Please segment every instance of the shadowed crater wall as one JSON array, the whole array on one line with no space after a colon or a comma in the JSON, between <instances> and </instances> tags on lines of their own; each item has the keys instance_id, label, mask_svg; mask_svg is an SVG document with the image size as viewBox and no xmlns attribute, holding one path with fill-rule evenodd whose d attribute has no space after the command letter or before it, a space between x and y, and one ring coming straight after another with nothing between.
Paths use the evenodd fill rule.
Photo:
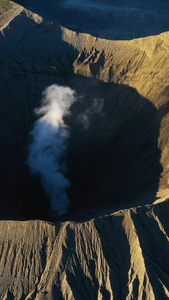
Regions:
<instances>
[{"instance_id":1,"label":"shadowed crater wall","mask_svg":"<svg viewBox=\"0 0 169 300\"><path fill-rule=\"evenodd\" d=\"M30 172L25 163L28 155L28 146L30 142L29 133L37 117L34 113L34 109L40 105L42 91L47 87L55 83L64 86L68 86L76 91L78 98L71 108L71 115L66 117L65 121L70 129L71 135L67 152L67 175L71 183L68 193L71 203L68 214L65 218L79 218L81 213L96 208L109 207L113 210L129 206L140 205L144 203L152 203L155 199L159 184L159 180L162 169L160 162L160 151L158 147L158 142L160 123L163 116L158 117L157 109L147 99L142 97L135 89L123 84L111 83L105 83L100 80L74 74L73 63L77 58L79 53L70 44L63 41L61 27L50 23L43 22L32 15L28 16L23 12L10 23L10 31L7 27L0 36L1 51L0 62L1 69L0 74L1 104L0 117L1 126L0 137L0 188L1 192L0 205L0 218L34 218L49 219L50 199L46 196L38 176L31 177Z\"/></svg>"},{"instance_id":2,"label":"shadowed crater wall","mask_svg":"<svg viewBox=\"0 0 169 300\"><path fill-rule=\"evenodd\" d=\"M90 207L95 208L99 205L103 206L109 204L114 208L126 206L133 206L139 204L148 203L154 201L158 189L160 173L162 172L162 168L160 164L160 150L158 149L159 123L157 116L157 111L149 101L138 94L136 90L127 86L111 83L103 83L97 80L80 77L76 76L71 79L78 83L76 90L83 96L79 101L74 103L72 107L72 115L69 121L71 125L71 135L70 146L68 150L68 171L70 180L72 184L69 191L69 196L72 200L71 208ZM87 108L92 107L93 99L103 99L104 103L102 108L101 113L94 113L90 115L90 124L86 130L77 118L78 115L83 116Z\"/></svg>"},{"instance_id":3,"label":"shadowed crater wall","mask_svg":"<svg viewBox=\"0 0 169 300\"><path fill-rule=\"evenodd\" d=\"M71 135L67 152L67 157L68 177L72 185L68 190L68 195L71 202L68 217L78 219L82 212L105 207L109 207L113 210L125 207L154 202L158 188L159 178L162 171L160 163L160 152L157 144L159 133L159 124L156 110L150 102L138 94L136 90L127 86L110 83L104 83L98 80L72 74L67 80L67 85L76 90L79 96L77 101L71 106L71 115L64 119L70 129ZM24 164L27 157L27 149L29 141L28 129L23 133L18 130L18 135L23 136L19 142L12 133L10 139L10 144L2 144L1 149L1 171L0 175L1 183L1 217L13 215L34 218L50 218L50 199L46 197L38 176L31 177L28 169ZM93 109L93 102L99 104L102 100L102 105L99 111ZM83 117L88 113L87 126L83 121ZM22 111L25 119L27 114L26 109ZM12 113L15 113L15 107Z\"/></svg>"}]
</instances>

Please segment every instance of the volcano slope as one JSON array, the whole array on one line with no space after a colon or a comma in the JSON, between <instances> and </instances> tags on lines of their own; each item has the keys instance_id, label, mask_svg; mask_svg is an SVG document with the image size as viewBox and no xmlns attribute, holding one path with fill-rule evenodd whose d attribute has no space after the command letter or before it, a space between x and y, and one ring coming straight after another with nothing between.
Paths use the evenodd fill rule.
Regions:
<instances>
[{"instance_id":1,"label":"volcano slope","mask_svg":"<svg viewBox=\"0 0 169 300\"><path fill-rule=\"evenodd\" d=\"M15 0L28 9L42 16L47 16L49 20L54 20L61 25L72 30L91 34L97 37L116 40L130 39L158 34L169 30L168 18L169 8L168 0L125 0L87 0L89 1L81 0L50 0L50 6L48 3L34 0Z\"/></svg>"},{"instance_id":2,"label":"volcano slope","mask_svg":"<svg viewBox=\"0 0 169 300\"><path fill-rule=\"evenodd\" d=\"M114 41L102 40L92 36L71 31L41 18L41 17L16 5L13 19L8 17L1 28L0 43L0 71L1 107L0 112L1 130L0 134L1 168L0 172L1 186L0 256L0 298L4 300L13 299L168 299L169 295L168 253L169 249L168 200L168 113L169 33L128 41ZM32 179L24 163L28 154L29 132L36 117L32 110L40 104L42 90L54 83L70 87L75 90L78 96L76 101L71 108L71 115L66 117L65 122L70 126L71 136L67 154L68 175L72 184L68 192L72 204L64 221L49 222L50 214L50 202L47 198L38 178ZM22 220L27 219L48 219L48 221Z\"/></svg>"}]
</instances>

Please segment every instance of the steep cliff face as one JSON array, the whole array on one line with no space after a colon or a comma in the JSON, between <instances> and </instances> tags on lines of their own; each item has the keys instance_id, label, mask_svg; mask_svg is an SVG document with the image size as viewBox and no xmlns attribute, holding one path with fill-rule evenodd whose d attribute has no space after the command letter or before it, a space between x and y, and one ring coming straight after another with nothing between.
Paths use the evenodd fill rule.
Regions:
<instances>
[{"instance_id":1,"label":"steep cliff face","mask_svg":"<svg viewBox=\"0 0 169 300\"><path fill-rule=\"evenodd\" d=\"M169 299L168 256L168 196L168 111L169 33L128 41L111 41L99 39L88 34L77 33L47 21L18 5L13 12L13 20L8 13L1 29L0 40L0 77L1 99L0 120L1 124L0 139L1 165L0 169L1 189L1 219L20 219L24 217L39 218L47 218L46 213L49 207L42 189L36 181L32 182L24 163L27 156L30 129L36 118L32 110L39 105L42 91L48 86L54 83L71 86L79 94L78 101L71 107L71 115L65 119L71 130L70 145L67 152L68 174L72 184L68 192L72 205L65 222L52 223L41 221L0 221L0 298L4 300L40 299ZM98 112L91 113L96 102L101 105ZM88 128L81 121L84 115L89 118Z\"/></svg>"}]
</instances>

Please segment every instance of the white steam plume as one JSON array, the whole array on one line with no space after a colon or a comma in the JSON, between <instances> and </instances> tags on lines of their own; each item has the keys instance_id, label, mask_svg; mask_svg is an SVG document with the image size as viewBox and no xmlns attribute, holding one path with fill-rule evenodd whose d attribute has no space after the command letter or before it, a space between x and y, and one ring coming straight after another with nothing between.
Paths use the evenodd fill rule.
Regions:
<instances>
[{"instance_id":1,"label":"white steam plume","mask_svg":"<svg viewBox=\"0 0 169 300\"><path fill-rule=\"evenodd\" d=\"M76 99L75 92L68 87L65 87L56 85L52 85L43 91L42 106L35 110L36 114L41 117L35 122L31 135L33 137L33 141L30 146L28 160L27 158L27 163L31 170L32 174L39 174L47 195L51 197L51 210L59 215L64 214L67 210L69 202L66 190L70 185L69 180L64 175L64 165L63 160L65 151L67 147L67 141L70 135L70 133L63 119L65 115L69 114L69 110L71 106Z\"/></svg>"},{"instance_id":2,"label":"white steam plume","mask_svg":"<svg viewBox=\"0 0 169 300\"><path fill-rule=\"evenodd\" d=\"M93 98L91 103L89 107L82 113L78 116L79 121L81 122L84 128L85 129L87 130L90 126L91 120L94 115L99 115L103 117L103 113L102 111L104 104L104 100L102 98L100 99Z\"/></svg>"}]
</instances>

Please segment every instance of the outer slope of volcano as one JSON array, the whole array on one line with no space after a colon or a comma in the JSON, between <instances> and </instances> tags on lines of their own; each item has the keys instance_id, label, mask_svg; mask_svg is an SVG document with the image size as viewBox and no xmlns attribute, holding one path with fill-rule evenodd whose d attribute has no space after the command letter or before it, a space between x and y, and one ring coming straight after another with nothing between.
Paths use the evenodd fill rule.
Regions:
<instances>
[{"instance_id":1,"label":"outer slope of volcano","mask_svg":"<svg viewBox=\"0 0 169 300\"><path fill-rule=\"evenodd\" d=\"M92 218L89 210L84 215L84 207L79 222L70 221L53 223L42 221L0 221L0 273L0 298L4 300L15 299L169 299L168 253L169 249L168 202L168 116L168 86L169 64L168 56L169 42L169 33L128 41L114 41L102 40L91 35L74 32L47 21L17 5L12 21L9 13L1 28L0 45L1 49L0 62L1 108L0 112L1 130L0 134L1 168L1 218L23 217L23 210L30 215L32 210L41 211L38 216L42 216L42 200L34 191L27 193L31 185L27 183L27 178L23 169L23 163L27 153L28 135L35 117L32 112L39 104L42 90L47 86L56 83L71 86L82 96L72 110L72 117L67 121L71 127L72 133L68 155L69 174L73 182L70 194L75 208L79 200L88 205L92 202ZM93 98L104 98L104 117L91 120L90 132L83 130L76 124L76 115L89 105ZM86 177L86 184L94 178L92 188L88 191L77 178L79 164L85 168L82 178ZM92 160L97 158L92 169L85 162ZM108 209L101 207L106 194ZM92 155L95 144L101 153ZM75 191L76 183L80 192ZM98 210L94 210L98 200ZM81 162L81 154L84 159L84 163ZM88 172L93 177L87 178ZM90 153L86 159L85 153ZM101 167L97 170L98 162Z\"/></svg>"},{"instance_id":2,"label":"outer slope of volcano","mask_svg":"<svg viewBox=\"0 0 169 300\"><path fill-rule=\"evenodd\" d=\"M15 0L28 9L42 16L47 16L48 19L53 20L59 24L74 31L88 33L100 38L113 39L132 39L161 33L169 30L168 20L169 6L168 0L158 0L154 1L150 0L135 0L137 1L129 0L103 0L87 0L89 1L81 0L51 0L50 3L33 0Z\"/></svg>"}]
</instances>

